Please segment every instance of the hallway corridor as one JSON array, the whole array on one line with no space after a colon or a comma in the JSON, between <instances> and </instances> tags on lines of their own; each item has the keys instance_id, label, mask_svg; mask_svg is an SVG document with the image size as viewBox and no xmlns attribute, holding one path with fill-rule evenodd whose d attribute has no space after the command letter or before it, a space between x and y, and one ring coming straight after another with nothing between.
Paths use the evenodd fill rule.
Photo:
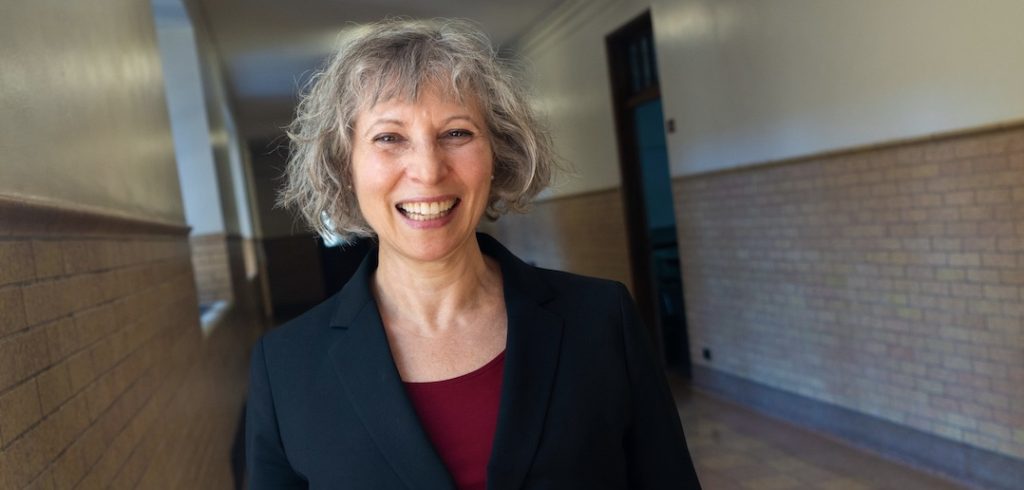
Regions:
<instances>
[{"instance_id":1,"label":"hallway corridor","mask_svg":"<svg viewBox=\"0 0 1024 490\"><path fill-rule=\"evenodd\" d=\"M285 130L296 117L296 102L349 39L383 18L465 18L481 28L512 75L502 82L529 95L532 126L562 164L541 194L516 194L530 208L478 227L530 265L619 282L628 288L670 372L690 372L694 384L669 376L699 478L707 490L756 489L1024 490L1024 66L1024 0L825 2L810 0L523 0L512 2L153 0L42 1L6 3L0 33L0 444L0 489L237 489L244 464L242 423L253 343L279 320L306 312L343 286L370 246L368 239L339 246L343 222L316 211L306 227L280 200L284 169L300 154ZM438 200L460 237L477 224L455 220L457 203L495 203L547 175L531 156L516 179L494 178L510 167L495 115L477 124L416 132L428 146L484 135L491 150L456 159L394 159L382 168L377 207L352 185L332 187L315 200L361 215L363 205L408 222L411 198ZM318 184L354 179L355 121L400 98L342 105L339 89L322 98L321 116L348 113L350 121L329 118L294 139L320 141ZM640 25L644 33L621 45L630 63L612 64L614 33ZM639 145L658 163L637 178L623 173ZM426 185L407 163L444 162ZM608 385L595 370L618 352L571 371ZM490 112L492 93L458 101ZM386 144L402 131L386 130L359 145ZM668 185L646 195L633 189L644 180ZM624 106L616 107L619 82L629 86ZM475 325L500 325L500 313ZM215 304L221 316L200 313Z\"/></svg>"},{"instance_id":2,"label":"hallway corridor","mask_svg":"<svg viewBox=\"0 0 1024 490\"><path fill-rule=\"evenodd\" d=\"M944 479L898 463L720 399L703 391L691 389L678 379L672 379L673 389L692 455L703 487L708 490L770 490L793 489L850 490L938 490L966 488Z\"/></svg>"}]
</instances>

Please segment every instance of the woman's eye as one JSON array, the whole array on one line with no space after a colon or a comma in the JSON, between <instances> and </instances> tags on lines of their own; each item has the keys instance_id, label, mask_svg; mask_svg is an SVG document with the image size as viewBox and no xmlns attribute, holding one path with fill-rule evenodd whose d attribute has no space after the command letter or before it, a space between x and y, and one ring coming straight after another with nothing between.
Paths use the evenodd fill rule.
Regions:
<instances>
[{"instance_id":1,"label":"woman's eye","mask_svg":"<svg viewBox=\"0 0 1024 490\"><path fill-rule=\"evenodd\" d=\"M459 138L472 136L474 134L468 130L460 129L456 129L447 131L446 135L450 137Z\"/></svg>"},{"instance_id":2,"label":"woman's eye","mask_svg":"<svg viewBox=\"0 0 1024 490\"><path fill-rule=\"evenodd\" d=\"M394 134L381 134L374 137L373 140L374 142L387 143L394 143L399 141L398 136Z\"/></svg>"}]
</instances>

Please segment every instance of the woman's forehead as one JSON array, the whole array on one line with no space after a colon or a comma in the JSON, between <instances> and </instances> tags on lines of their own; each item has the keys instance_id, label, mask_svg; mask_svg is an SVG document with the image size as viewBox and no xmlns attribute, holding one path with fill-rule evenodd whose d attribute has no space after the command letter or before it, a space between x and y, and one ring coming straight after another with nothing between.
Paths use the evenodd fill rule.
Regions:
<instances>
[{"instance_id":1,"label":"woman's forehead","mask_svg":"<svg viewBox=\"0 0 1024 490\"><path fill-rule=\"evenodd\" d=\"M455 115L464 115L477 120L483 119L483 112L478 98L464 91L457 93L452 90L445 90L436 86L426 86L414 97L404 94L396 94L388 98L382 98L372 105L368 104L357 113L357 122L368 117L374 118L384 116L397 118L406 117L414 117L428 114L434 117L449 117Z\"/></svg>"},{"instance_id":2,"label":"woman's forehead","mask_svg":"<svg viewBox=\"0 0 1024 490\"><path fill-rule=\"evenodd\" d=\"M386 69L384 72L363 80L361 94L356 94L357 99L361 99L363 103L363 108L371 107L381 102L399 99L409 102L415 102L426 94L460 102L464 99L477 98L477 84L470 81L472 77L460 76L455 73L438 72L434 73L428 72L414 75L406 73L390 73Z\"/></svg>"}]
</instances>

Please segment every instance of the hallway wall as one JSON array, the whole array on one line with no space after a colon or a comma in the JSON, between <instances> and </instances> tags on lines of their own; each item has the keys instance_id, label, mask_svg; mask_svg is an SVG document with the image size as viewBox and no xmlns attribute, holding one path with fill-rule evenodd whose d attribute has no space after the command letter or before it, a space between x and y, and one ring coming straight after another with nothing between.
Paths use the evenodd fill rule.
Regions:
<instances>
[{"instance_id":1,"label":"hallway wall","mask_svg":"<svg viewBox=\"0 0 1024 490\"><path fill-rule=\"evenodd\" d=\"M576 168L576 175L562 178L543 198L605 189L619 185L616 141L604 37L645 11L651 9L665 117L675 119L677 131L667 134L672 174L677 176L765 163L775 160L1010 121L1024 118L1024 59L1018 55L1024 36L1017 23L1024 17L1024 4L1015 0L992 0L974 9L954 0L933 1L923 10L919 0L873 1L856 3L780 0L769 7L755 0L569 0L523 36L516 48L533 79L536 106L549 116L559 154Z\"/></svg>"},{"instance_id":2,"label":"hallway wall","mask_svg":"<svg viewBox=\"0 0 1024 490\"><path fill-rule=\"evenodd\" d=\"M198 300L200 304L211 304L217 301L233 301L232 280L228 242L225 233L215 234L194 235L189 238L191 253L191 259L196 282ZM237 278L244 280L244 274Z\"/></svg>"},{"instance_id":3,"label":"hallway wall","mask_svg":"<svg viewBox=\"0 0 1024 490\"><path fill-rule=\"evenodd\" d=\"M204 113L208 134L206 151L210 156L205 180L211 179L217 190L210 194L219 201L214 204L223 217L221 228L193 229L191 236L193 247L193 264L201 301L206 302L212 299L233 300L232 289L246 290L259 280L257 276L261 273L259 259L262 255L257 238L259 216L254 214L253 187L250 156L239 133L223 73L222 61L216 47L201 3L194 0L181 0L180 8L187 17L187 27L195 49L196 77L203 97L198 101L205 106L193 108ZM182 185L206 186L211 183L192 181Z\"/></svg>"},{"instance_id":4,"label":"hallway wall","mask_svg":"<svg viewBox=\"0 0 1024 490\"><path fill-rule=\"evenodd\" d=\"M273 140L255 139L249 142L252 164L256 208L260 217L259 242L265 256L268 287L275 315L287 317L312 307L327 298L324 286L321 256L316 234L309 229L294 210L276 206L277 192L282 185L287 156L287 139L282 136Z\"/></svg>"},{"instance_id":5,"label":"hallway wall","mask_svg":"<svg viewBox=\"0 0 1024 490\"><path fill-rule=\"evenodd\" d=\"M702 366L1024 460L1024 349L1024 308L1020 299L1024 282L1024 211L1024 127L1017 126L803 159L776 165L676 179L674 183L693 360ZM703 348L712 350L711 361L701 358Z\"/></svg>"},{"instance_id":6,"label":"hallway wall","mask_svg":"<svg viewBox=\"0 0 1024 490\"><path fill-rule=\"evenodd\" d=\"M517 54L524 62L534 94L534 103L537 109L546 116L552 130L556 152L572 168L568 174L556 175L555 185L540 196L541 200L556 196L566 196L614 188L621 185L610 82L605 50L605 37L651 7L649 2L637 0L571 0L566 2L522 38L517 48Z\"/></svg>"},{"instance_id":7,"label":"hallway wall","mask_svg":"<svg viewBox=\"0 0 1024 490\"><path fill-rule=\"evenodd\" d=\"M162 85L160 61L157 55L149 4L135 0L104 0L100 4L90 5L48 1L6 6L0 32L0 59L4 60L4 69L0 71L0 146L3 150L0 194L61 204L67 203L130 215L181 223L183 213Z\"/></svg>"},{"instance_id":8,"label":"hallway wall","mask_svg":"<svg viewBox=\"0 0 1024 490\"><path fill-rule=\"evenodd\" d=\"M197 488L208 484L221 489L230 482L229 445L243 399L248 349L260 327L258 319L216 327L205 339L199 327L196 292L179 190L150 3L145 0L102 0L83 5L44 1L5 7L0 32L0 127L0 282L0 488L144 487Z\"/></svg>"},{"instance_id":9,"label":"hallway wall","mask_svg":"<svg viewBox=\"0 0 1024 490\"><path fill-rule=\"evenodd\" d=\"M648 8L649 3L633 0L566 1L522 38L516 47L518 57L523 60L535 95L534 104L549 122L557 154L569 171L555 175L554 185L540 195L532 209L525 215L508 215L482 229L491 233L524 259L542 266L617 280L632 288L613 114L611 91L604 49L604 37Z\"/></svg>"},{"instance_id":10,"label":"hallway wall","mask_svg":"<svg viewBox=\"0 0 1024 490\"><path fill-rule=\"evenodd\" d=\"M972 8L955 1L932 2L925 10L917 0L859 2L855 5L809 0L784 0L770 7L753 0L568 1L522 39L518 50L535 74L536 105L549 114L558 151L577 172L540 197L537 210L558 209L620 185L604 37L650 7L652 14L665 116L675 119L676 132L668 134L692 349L703 373L725 373L737 380L814 400L949 441L948 451L916 451L961 477L1022 475L1024 402L1019 391L1024 341L1020 316L1021 207L1020 122L1024 117L1024 58L1018 56L1024 37L1017 25L1024 16L1024 3L996 0ZM605 267L592 251L604 241L576 239L574 228L548 226L542 217L507 220L498 237L513 244L522 237L545 246L522 245L529 259L583 273ZM624 224L598 208L577 218L593 227L588 236L624 236ZM702 361L702 346L712 349L712 362ZM588 257L570 264L565 257Z\"/></svg>"},{"instance_id":11,"label":"hallway wall","mask_svg":"<svg viewBox=\"0 0 1024 490\"><path fill-rule=\"evenodd\" d=\"M535 203L527 214L508 214L493 222L482 222L480 229L500 239L504 245L523 259L537 266L616 280L631 288L632 281L625 235L617 230L625 230L621 193L617 188L578 195L550 199Z\"/></svg>"},{"instance_id":12,"label":"hallway wall","mask_svg":"<svg viewBox=\"0 0 1024 490\"><path fill-rule=\"evenodd\" d=\"M158 43L160 51L168 113L170 119L176 160L186 221L195 235L224 233L225 227L215 162L211 148L209 120L194 29L185 7L177 0L153 0Z\"/></svg>"},{"instance_id":13,"label":"hallway wall","mask_svg":"<svg viewBox=\"0 0 1024 490\"><path fill-rule=\"evenodd\" d=\"M1019 25L1024 16L1024 3L1017 0L987 0L973 6L958 0L868 0L856 2L805 0L778 0L768 3L756 0L653 0L653 18L666 118L675 118L677 131L667 136L673 175L686 175L880 142L922 136L1024 118L1024 57L1020 56L1024 35Z\"/></svg>"}]
</instances>

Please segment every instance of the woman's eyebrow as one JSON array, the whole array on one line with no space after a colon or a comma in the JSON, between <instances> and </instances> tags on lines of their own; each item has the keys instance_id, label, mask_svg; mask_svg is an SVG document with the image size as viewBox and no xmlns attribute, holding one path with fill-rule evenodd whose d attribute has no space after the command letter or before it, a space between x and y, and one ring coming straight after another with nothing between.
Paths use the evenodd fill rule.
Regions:
<instances>
[{"instance_id":1,"label":"woman's eyebrow","mask_svg":"<svg viewBox=\"0 0 1024 490\"><path fill-rule=\"evenodd\" d=\"M381 118L374 121L367 127L366 134L368 135L375 127L379 125L390 124L394 124L404 128L404 123L398 119L388 118L384 117L386 118Z\"/></svg>"},{"instance_id":2,"label":"woman's eyebrow","mask_svg":"<svg viewBox=\"0 0 1024 490\"><path fill-rule=\"evenodd\" d=\"M477 122L469 115L467 114L457 114L446 118L441 125L445 125L455 120L464 120L473 124L477 126Z\"/></svg>"},{"instance_id":3,"label":"woman's eyebrow","mask_svg":"<svg viewBox=\"0 0 1024 490\"><path fill-rule=\"evenodd\" d=\"M393 124L403 128L406 124L399 119L383 117L375 120L367 127L365 134L368 135L379 125ZM452 121L461 120L468 122L478 127L478 123L468 114L457 114L448 117L442 121L442 125L446 125L452 122Z\"/></svg>"}]
</instances>

